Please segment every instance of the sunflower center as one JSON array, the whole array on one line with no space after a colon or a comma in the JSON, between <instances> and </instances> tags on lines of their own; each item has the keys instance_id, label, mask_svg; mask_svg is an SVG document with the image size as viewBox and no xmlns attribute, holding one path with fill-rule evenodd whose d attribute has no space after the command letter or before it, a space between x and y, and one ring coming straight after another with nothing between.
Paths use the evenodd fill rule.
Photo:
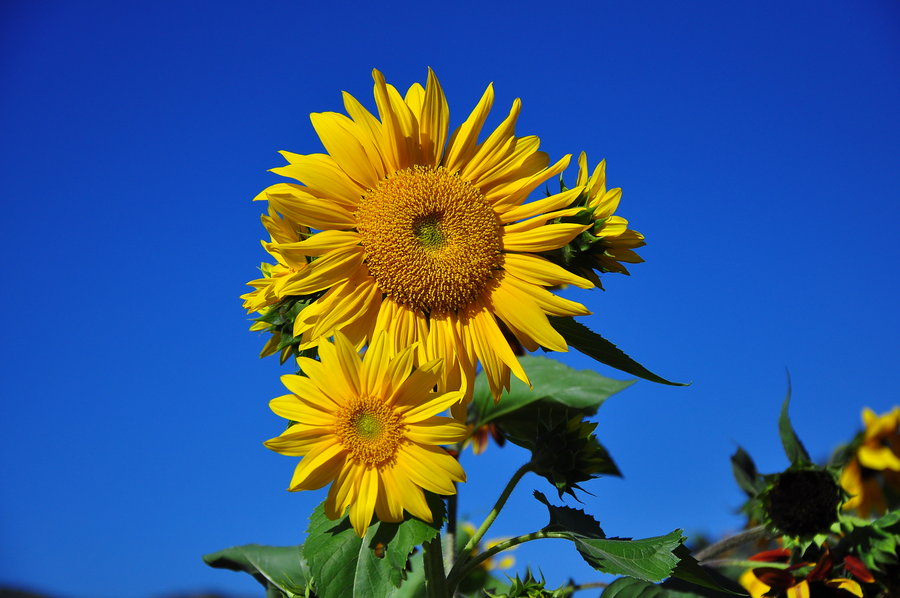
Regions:
<instances>
[{"instance_id":1,"label":"sunflower center","mask_svg":"<svg viewBox=\"0 0 900 598\"><path fill-rule=\"evenodd\" d=\"M400 416L390 407L384 404L379 398L366 397L353 400L338 412L336 434L340 443L350 454L350 458L365 466L379 466L393 460L399 446L404 439L405 427Z\"/></svg>"},{"instance_id":2,"label":"sunflower center","mask_svg":"<svg viewBox=\"0 0 900 598\"><path fill-rule=\"evenodd\" d=\"M383 292L397 302L426 313L458 311L476 301L492 279L500 276L502 263L502 229L496 214L478 188L441 168L414 166L395 173L367 191L360 202L356 217L368 268Z\"/></svg>"}]
</instances>

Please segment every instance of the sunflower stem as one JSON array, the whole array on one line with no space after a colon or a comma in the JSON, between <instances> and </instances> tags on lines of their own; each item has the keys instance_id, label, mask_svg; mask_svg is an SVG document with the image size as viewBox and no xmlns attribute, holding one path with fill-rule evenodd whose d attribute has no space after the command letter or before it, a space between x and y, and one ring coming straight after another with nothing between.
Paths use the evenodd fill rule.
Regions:
<instances>
[{"instance_id":1,"label":"sunflower stem","mask_svg":"<svg viewBox=\"0 0 900 598\"><path fill-rule=\"evenodd\" d=\"M548 538L565 539L571 540L571 534L564 532L559 532L539 530L531 533L515 537L499 542L491 548L464 562L460 560L448 576L448 586L452 588L456 586L465 576L484 562L501 552L523 543L535 540Z\"/></svg>"},{"instance_id":2,"label":"sunflower stem","mask_svg":"<svg viewBox=\"0 0 900 598\"><path fill-rule=\"evenodd\" d=\"M445 536L445 550L444 563L445 571L452 570L455 563L456 545L457 523L458 494L453 494L448 497L447 506L447 530ZM454 489L458 485L454 481Z\"/></svg>"},{"instance_id":3,"label":"sunflower stem","mask_svg":"<svg viewBox=\"0 0 900 598\"><path fill-rule=\"evenodd\" d=\"M728 537L708 546L697 553L694 557L703 564L704 561L709 560L743 544L752 541L765 537L768 533L764 525L760 525L743 531L732 536Z\"/></svg>"},{"instance_id":4,"label":"sunflower stem","mask_svg":"<svg viewBox=\"0 0 900 598\"><path fill-rule=\"evenodd\" d=\"M431 540L423 544L423 561L426 579L426 594L428 598L449 598L448 589L445 573L441 546L442 540L440 534Z\"/></svg>"},{"instance_id":5,"label":"sunflower stem","mask_svg":"<svg viewBox=\"0 0 900 598\"><path fill-rule=\"evenodd\" d=\"M461 570L470 571L468 566L469 556L479 543L497 517L517 484L525 474L532 470L532 464L530 460L518 469L513 475L501 493L489 514L481 525L472 536L457 556L456 562L449 574L448 579L456 580L450 585L451 589L462 579Z\"/></svg>"}]
</instances>

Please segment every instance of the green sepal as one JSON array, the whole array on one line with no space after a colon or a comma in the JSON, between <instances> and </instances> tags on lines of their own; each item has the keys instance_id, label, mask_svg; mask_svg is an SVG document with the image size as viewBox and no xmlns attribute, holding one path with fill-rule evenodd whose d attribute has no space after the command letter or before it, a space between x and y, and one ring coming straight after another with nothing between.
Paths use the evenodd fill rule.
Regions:
<instances>
[{"instance_id":1,"label":"green sepal","mask_svg":"<svg viewBox=\"0 0 900 598\"><path fill-rule=\"evenodd\" d=\"M758 473L756 466L751 456L743 449L743 448L739 447L731 457L732 469L736 481L739 487L751 498L757 496L765 487L765 482L762 475Z\"/></svg>"},{"instance_id":2,"label":"green sepal","mask_svg":"<svg viewBox=\"0 0 900 598\"><path fill-rule=\"evenodd\" d=\"M778 424L780 437L786 456L793 466L801 466L810 465L812 462L809 455L792 426L789 415L789 407L791 396L791 381L789 375L787 382L788 386L785 399L782 406Z\"/></svg>"},{"instance_id":3,"label":"green sepal","mask_svg":"<svg viewBox=\"0 0 900 598\"><path fill-rule=\"evenodd\" d=\"M204 562L211 567L245 572L251 575L267 589L267 596L284 596L288 598L301 597L311 597L311 580L309 568L302 555L302 546L279 547L250 544L229 548L202 556Z\"/></svg>"},{"instance_id":4,"label":"green sepal","mask_svg":"<svg viewBox=\"0 0 900 598\"><path fill-rule=\"evenodd\" d=\"M669 381L653 373L633 359L615 345L587 327L570 317L548 316L550 323L565 339L570 346L599 362L624 372L658 383L677 386L686 386L689 384Z\"/></svg>"},{"instance_id":5,"label":"green sepal","mask_svg":"<svg viewBox=\"0 0 900 598\"><path fill-rule=\"evenodd\" d=\"M319 505L310 517L307 539L303 546L303 554L309 566L316 592L323 598L342 598L392 595L404 580L409 557L415 547L438 536L445 517L445 507L443 499L426 491L426 499L432 512L433 522L427 523L408 514L402 523L372 522L363 538L358 537L347 516L334 522L325 516L324 505Z\"/></svg>"}]
</instances>

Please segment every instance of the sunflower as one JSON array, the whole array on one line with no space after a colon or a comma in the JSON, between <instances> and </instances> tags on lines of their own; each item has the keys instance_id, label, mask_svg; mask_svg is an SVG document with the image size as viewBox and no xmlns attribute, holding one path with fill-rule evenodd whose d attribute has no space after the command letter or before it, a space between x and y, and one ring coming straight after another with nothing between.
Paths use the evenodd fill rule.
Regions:
<instances>
[{"instance_id":1,"label":"sunflower","mask_svg":"<svg viewBox=\"0 0 900 598\"><path fill-rule=\"evenodd\" d=\"M880 416L868 408L864 409L862 415L865 428L854 455L844 468L841 477L841 485L852 497L842 505L844 509L857 509L862 517L867 517L871 514L880 515L886 511L900 493L900 407L894 407L891 411Z\"/></svg>"},{"instance_id":2,"label":"sunflower","mask_svg":"<svg viewBox=\"0 0 900 598\"><path fill-rule=\"evenodd\" d=\"M644 237L641 233L628 228L628 220L615 214L622 196L621 188L606 189L606 160L601 161L589 177L586 154L581 152L578 162L579 170L576 182L576 188L584 188L586 195L585 206L593 211L592 218L594 222L589 234L598 239L591 247L590 251L581 265L580 272L593 281L596 286L601 287L600 280L592 271L607 272L615 272L629 275L630 273L622 263L640 263L644 261L634 250L645 245Z\"/></svg>"},{"instance_id":3,"label":"sunflower","mask_svg":"<svg viewBox=\"0 0 900 598\"><path fill-rule=\"evenodd\" d=\"M298 314L293 333L302 338L300 349L314 347L341 330L358 349L384 332L392 353L417 342L416 364L443 357L446 363L438 386L443 389L464 387L469 398L478 362L483 367L495 398L509 387L510 374L529 382L512 346L567 351L567 342L550 324L547 316L588 315L589 311L581 304L556 296L547 289L571 284L586 289L593 284L538 255L564 246L588 226L550 221L580 211L570 206L580 190L565 191L530 203L525 201L534 190L567 167L570 155L551 165L536 136L518 137L513 133L522 102L515 100L507 117L479 143L479 136L493 102L493 88L489 85L469 117L448 136L449 110L442 88L430 69L425 87L416 83L402 96L377 70L373 72L377 118L348 93L343 96L347 113L312 113L311 121L328 154L302 155L281 151L289 164L272 171L300 182L275 184L257 196L297 226L314 231L295 243L273 242L269 248L302 274L282 289L288 295L324 294Z\"/></svg>"},{"instance_id":4,"label":"sunflower","mask_svg":"<svg viewBox=\"0 0 900 598\"><path fill-rule=\"evenodd\" d=\"M280 435L265 442L268 448L285 455L303 457L295 470L288 490L315 490L331 484L325 503L325 513L331 519L340 518L348 507L351 524L360 537L364 536L374 513L381 522L398 522L403 520L405 510L428 523L433 519L422 489L442 495L456 494L455 482L465 482L465 474L458 462L439 445L457 443L466 437L466 427L451 418L436 415L461 400L462 391L443 393L431 392L439 376L440 360L433 360L412 371L414 347L410 347L391 358L385 335L378 336L362 358L342 333L337 332L333 342L319 344L320 362L301 356L296 360L306 375L285 375L281 380L291 393L271 400L270 407L276 414L295 422Z\"/></svg>"}]
</instances>

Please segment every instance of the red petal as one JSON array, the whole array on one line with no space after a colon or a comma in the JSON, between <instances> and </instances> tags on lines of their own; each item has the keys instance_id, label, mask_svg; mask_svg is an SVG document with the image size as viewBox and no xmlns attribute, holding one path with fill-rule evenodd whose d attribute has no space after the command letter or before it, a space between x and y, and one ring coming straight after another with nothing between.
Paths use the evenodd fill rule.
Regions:
<instances>
[{"instance_id":1,"label":"red petal","mask_svg":"<svg viewBox=\"0 0 900 598\"><path fill-rule=\"evenodd\" d=\"M848 572L856 578L866 583L871 583L875 581L872 574L859 558L850 555L844 557L843 565Z\"/></svg>"}]
</instances>

